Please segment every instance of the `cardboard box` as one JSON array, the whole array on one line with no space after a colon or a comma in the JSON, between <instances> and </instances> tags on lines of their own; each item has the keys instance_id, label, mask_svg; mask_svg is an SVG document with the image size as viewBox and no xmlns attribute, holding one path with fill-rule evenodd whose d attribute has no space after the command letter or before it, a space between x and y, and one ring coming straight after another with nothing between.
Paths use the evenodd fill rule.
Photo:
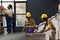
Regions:
<instances>
[{"instance_id":1,"label":"cardboard box","mask_svg":"<svg viewBox=\"0 0 60 40\"><path fill-rule=\"evenodd\" d=\"M4 7L2 6L0 6L0 11L3 11Z\"/></svg>"}]
</instances>

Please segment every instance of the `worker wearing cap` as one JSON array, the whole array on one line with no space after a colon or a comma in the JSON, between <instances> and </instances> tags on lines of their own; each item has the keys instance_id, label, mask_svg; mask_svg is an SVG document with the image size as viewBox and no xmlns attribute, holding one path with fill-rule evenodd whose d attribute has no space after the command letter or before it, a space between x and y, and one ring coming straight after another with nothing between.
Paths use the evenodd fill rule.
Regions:
<instances>
[{"instance_id":1,"label":"worker wearing cap","mask_svg":"<svg viewBox=\"0 0 60 40\"><path fill-rule=\"evenodd\" d=\"M55 40L55 34L56 30L52 23L53 22L49 19L48 18L47 14L43 13L41 17L42 20L46 22L44 27L42 31L40 32L46 32L50 30L51 34L49 40Z\"/></svg>"},{"instance_id":2,"label":"worker wearing cap","mask_svg":"<svg viewBox=\"0 0 60 40\"><path fill-rule=\"evenodd\" d=\"M31 18L31 13L29 12L27 12L26 17L25 27L29 26L36 27L35 24L35 22L33 18ZM30 31L31 30L33 29L28 30ZM31 32L32 32L33 31L31 31Z\"/></svg>"}]
</instances>

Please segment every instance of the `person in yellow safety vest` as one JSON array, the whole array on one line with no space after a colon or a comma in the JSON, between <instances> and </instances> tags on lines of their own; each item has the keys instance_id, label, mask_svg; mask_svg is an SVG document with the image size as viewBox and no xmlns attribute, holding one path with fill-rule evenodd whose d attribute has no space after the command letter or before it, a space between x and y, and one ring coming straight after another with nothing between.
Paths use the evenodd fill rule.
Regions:
<instances>
[{"instance_id":1,"label":"person in yellow safety vest","mask_svg":"<svg viewBox=\"0 0 60 40\"><path fill-rule=\"evenodd\" d=\"M49 19L48 18L47 14L43 13L41 17L42 20L46 22L44 27L42 31L41 29L41 33L46 32L50 30L51 32L51 34L49 40L55 40L55 36L56 30L52 23L53 22ZM46 28L47 28L47 29L46 30Z\"/></svg>"},{"instance_id":2,"label":"person in yellow safety vest","mask_svg":"<svg viewBox=\"0 0 60 40\"><path fill-rule=\"evenodd\" d=\"M31 13L29 12L28 11L26 15L26 19L27 19L25 23L25 27L29 26L36 27L35 22L33 18L31 18Z\"/></svg>"}]
</instances>

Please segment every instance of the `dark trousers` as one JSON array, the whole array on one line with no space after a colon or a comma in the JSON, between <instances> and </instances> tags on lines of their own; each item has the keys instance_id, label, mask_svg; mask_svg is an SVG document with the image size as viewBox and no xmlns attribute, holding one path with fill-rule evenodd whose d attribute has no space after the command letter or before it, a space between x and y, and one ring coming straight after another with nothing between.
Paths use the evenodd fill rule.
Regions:
<instances>
[{"instance_id":1,"label":"dark trousers","mask_svg":"<svg viewBox=\"0 0 60 40\"><path fill-rule=\"evenodd\" d=\"M9 17L6 13L6 17L7 27L7 32L10 33L14 30L12 30L13 21L12 17Z\"/></svg>"}]
</instances>

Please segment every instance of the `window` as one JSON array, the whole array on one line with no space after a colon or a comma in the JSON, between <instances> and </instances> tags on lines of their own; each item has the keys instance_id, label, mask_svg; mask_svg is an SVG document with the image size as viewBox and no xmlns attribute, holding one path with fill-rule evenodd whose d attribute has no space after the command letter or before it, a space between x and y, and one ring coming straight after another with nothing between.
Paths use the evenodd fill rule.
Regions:
<instances>
[{"instance_id":1,"label":"window","mask_svg":"<svg viewBox=\"0 0 60 40\"><path fill-rule=\"evenodd\" d=\"M7 27L5 15L3 18L3 27Z\"/></svg>"},{"instance_id":2,"label":"window","mask_svg":"<svg viewBox=\"0 0 60 40\"><path fill-rule=\"evenodd\" d=\"M15 9L16 13L16 27L24 27L25 25L26 14L25 16L26 12L26 3L24 2L20 2L22 3L18 3L14 4L16 5L16 11Z\"/></svg>"},{"instance_id":3,"label":"window","mask_svg":"<svg viewBox=\"0 0 60 40\"><path fill-rule=\"evenodd\" d=\"M18 27L23 26L24 27L25 26L25 22L26 16L24 15L16 15L16 26Z\"/></svg>"},{"instance_id":4,"label":"window","mask_svg":"<svg viewBox=\"0 0 60 40\"><path fill-rule=\"evenodd\" d=\"M2 2L2 6L5 6L3 7L7 9L8 5L11 4L13 9L13 13L14 11L14 3L12 2L6 3L8 2L4 2L3 4Z\"/></svg>"},{"instance_id":5,"label":"window","mask_svg":"<svg viewBox=\"0 0 60 40\"><path fill-rule=\"evenodd\" d=\"M16 3L16 14L26 14L26 3Z\"/></svg>"},{"instance_id":6,"label":"window","mask_svg":"<svg viewBox=\"0 0 60 40\"><path fill-rule=\"evenodd\" d=\"M13 0L1 0L4 1L15 1Z\"/></svg>"},{"instance_id":7,"label":"window","mask_svg":"<svg viewBox=\"0 0 60 40\"><path fill-rule=\"evenodd\" d=\"M15 20L16 20L16 23L15 23L16 25L15 25L16 27L24 26L25 24L26 15L25 14L26 14L26 3L24 1L27 1L27 0L0 0L0 5L2 5L6 10L9 4L11 4L13 9L12 10L13 10L13 14L15 10L16 14L14 14L16 16L16 19ZM3 16L3 27L6 27L8 25L6 24L6 19L5 16ZM15 2L18 2L14 5ZM17 8L14 8L14 6ZM22 2L20 3L20 2ZM3 14L3 12L2 13ZM16 6L15 5L16 5ZM1 14L1 13L0 13Z\"/></svg>"},{"instance_id":8,"label":"window","mask_svg":"<svg viewBox=\"0 0 60 40\"><path fill-rule=\"evenodd\" d=\"M14 0L17 1L28 1L26 0Z\"/></svg>"}]
</instances>

